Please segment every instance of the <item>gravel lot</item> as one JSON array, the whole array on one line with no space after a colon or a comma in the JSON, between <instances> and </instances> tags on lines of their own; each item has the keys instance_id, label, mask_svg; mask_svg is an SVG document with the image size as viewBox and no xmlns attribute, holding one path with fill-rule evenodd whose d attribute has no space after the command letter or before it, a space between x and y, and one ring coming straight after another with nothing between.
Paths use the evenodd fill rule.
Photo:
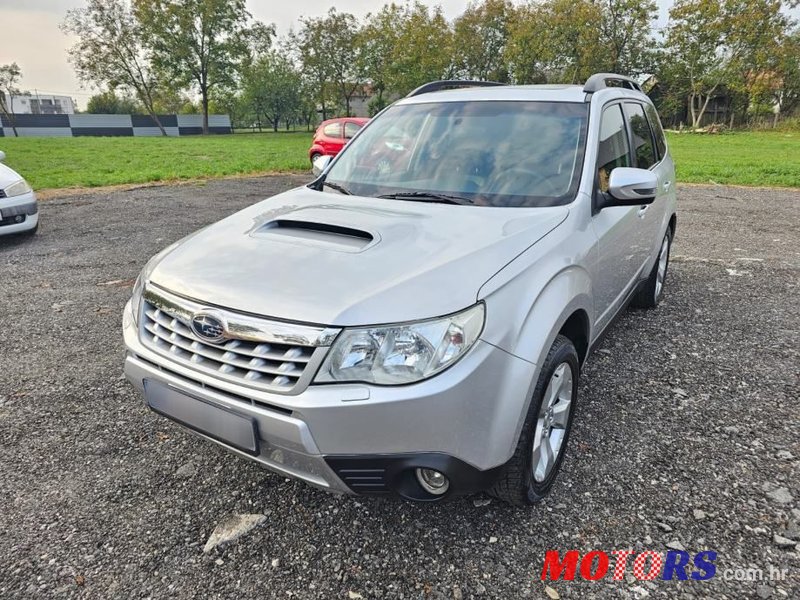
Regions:
<instances>
[{"instance_id":1,"label":"gravel lot","mask_svg":"<svg viewBox=\"0 0 800 600\"><path fill-rule=\"evenodd\" d=\"M683 187L666 300L657 311L626 313L587 365L582 379L580 407L564 468L553 494L534 510L513 509L479 496L428 507L391 500L332 496L268 472L197 439L149 412L122 376L121 312L137 273L149 257L173 241L252 202L302 182L305 178L282 176L66 197L43 202L41 231L35 238L0 241L0 597L161 598L392 598L545 597L554 590L562 597L800 597L800 553L776 543L774 535L800 540L800 383L799 337L800 197L799 192L721 187ZM550 590L539 580L545 549L664 549L675 541L691 552L709 549L718 553L716 578L702 582L552 582ZM216 524L235 513L263 513L267 521L231 545L203 554L203 547ZM725 569L763 569L763 582L725 581ZM788 570L784 581L768 581L770 566Z\"/></svg>"}]
</instances>

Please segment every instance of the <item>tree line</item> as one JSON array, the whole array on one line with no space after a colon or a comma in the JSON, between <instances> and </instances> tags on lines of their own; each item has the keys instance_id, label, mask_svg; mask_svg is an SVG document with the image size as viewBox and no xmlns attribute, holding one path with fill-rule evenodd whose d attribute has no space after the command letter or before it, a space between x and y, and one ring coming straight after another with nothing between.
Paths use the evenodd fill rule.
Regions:
<instances>
[{"instance_id":1,"label":"tree line","mask_svg":"<svg viewBox=\"0 0 800 600\"><path fill-rule=\"evenodd\" d=\"M79 39L70 51L70 59L81 81L102 90L88 107L102 113L126 109L150 114L164 133L156 115L175 112L202 112L206 132L209 111L229 113L236 126L265 125L274 129L300 123L309 128L321 119L352 114L354 98L368 96L370 115L429 80L466 78L513 83L581 83L594 72L609 71L648 79L648 89L663 114L699 127L711 101L723 92L740 124L762 114L790 115L800 107L800 28L787 14L800 0L678 0L671 6L667 27L656 31L657 6L655 0L535 0L520 4L505 0L475 0L451 22L439 8L414 1L387 4L361 18L332 8L324 15L301 18L295 28L279 40L274 26L253 20L243 0L87 0L86 6L69 11L61 28Z\"/></svg>"}]
</instances>

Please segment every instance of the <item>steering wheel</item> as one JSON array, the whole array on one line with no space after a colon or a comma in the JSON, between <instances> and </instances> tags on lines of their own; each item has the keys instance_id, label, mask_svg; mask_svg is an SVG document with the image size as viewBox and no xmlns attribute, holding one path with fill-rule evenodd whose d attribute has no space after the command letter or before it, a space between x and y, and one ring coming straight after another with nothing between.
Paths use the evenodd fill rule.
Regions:
<instances>
[{"instance_id":1,"label":"steering wheel","mask_svg":"<svg viewBox=\"0 0 800 600\"><path fill-rule=\"evenodd\" d=\"M489 186L491 191L498 194L509 193L504 190L513 184L513 189L515 194L519 194L518 190L528 188L537 188L543 184L546 189L545 194L539 193L535 195L544 195L548 193L554 196L558 196L562 193L553 183L549 177L539 172L532 171L523 167L517 166L501 171L494 177L491 185Z\"/></svg>"}]
</instances>

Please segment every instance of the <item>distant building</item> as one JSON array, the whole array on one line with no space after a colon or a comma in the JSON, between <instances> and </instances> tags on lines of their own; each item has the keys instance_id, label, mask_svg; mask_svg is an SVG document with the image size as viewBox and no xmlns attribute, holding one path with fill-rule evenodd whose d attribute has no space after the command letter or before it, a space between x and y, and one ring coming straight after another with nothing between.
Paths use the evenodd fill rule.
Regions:
<instances>
[{"instance_id":1,"label":"distant building","mask_svg":"<svg viewBox=\"0 0 800 600\"><path fill-rule=\"evenodd\" d=\"M20 115L24 114L47 115L70 115L75 114L75 103L72 97L38 93L31 94L27 93L12 96L10 102L8 94L4 94L5 103L11 113Z\"/></svg>"},{"instance_id":2,"label":"distant building","mask_svg":"<svg viewBox=\"0 0 800 600\"><path fill-rule=\"evenodd\" d=\"M367 84L363 84L357 88L350 100L350 116L359 117L370 117L369 105L369 101L373 98L374 94L371 85Z\"/></svg>"}]
</instances>

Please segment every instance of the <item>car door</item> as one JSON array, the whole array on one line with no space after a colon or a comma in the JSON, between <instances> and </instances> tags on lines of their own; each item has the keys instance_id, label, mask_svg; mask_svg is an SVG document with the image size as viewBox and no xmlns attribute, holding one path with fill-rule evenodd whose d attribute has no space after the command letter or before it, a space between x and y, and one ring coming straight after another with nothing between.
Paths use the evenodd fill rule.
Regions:
<instances>
[{"instance_id":1,"label":"car door","mask_svg":"<svg viewBox=\"0 0 800 600\"><path fill-rule=\"evenodd\" d=\"M648 242L642 218L642 208L638 206L606 207L593 213L592 223L597 239L597 258L594 276L594 290L596 322L596 330L601 331L615 314L638 279L648 257ZM595 192L597 196L608 191L609 176L615 167L632 167L633 161L628 134L628 129L620 103L613 103L604 108L601 116L598 155L596 168L597 180Z\"/></svg>"},{"instance_id":2,"label":"car door","mask_svg":"<svg viewBox=\"0 0 800 600\"><path fill-rule=\"evenodd\" d=\"M344 124L344 132L345 144L356 135L363 125L355 121L346 121Z\"/></svg>"},{"instance_id":3,"label":"car door","mask_svg":"<svg viewBox=\"0 0 800 600\"><path fill-rule=\"evenodd\" d=\"M658 157L658 162L653 168L657 175L659 181L657 203L657 210L653 212L653 217L661 221L660 226L657 230L658 237L655 241L654 252L658 250L661 242L660 235L663 231L667 220L671 214L670 207L674 206L676 199L675 165L668 151L664 134L656 109L652 104L645 103L644 108L653 136Z\"/></svg>"},{"instance_id":4,"label":"car door","mask_svg":"<svg viewBox=\"0 0 800 600\"><path fill-rule=\"evenodd\" d=\"M344 144L341 120L326 124L323 128L322 134L322 146L326 155L335 156L340 151Z\"/></svg>"},{"instance_id":5,"label":"car door","mask_svg":"<svg viewBox=\"0 0 800 600\"><path fill-rule=\"evenodd\" d=\"M634 166L652 171L658 176L658 182L656 198L652 204L643 206L638 215L642 221L642 231L649 248L648 257L653 258L660 247L662 226L664 222L667 203L667 196L670 192L672 184L672 167L659 156L653 129L649 119L645 113L645 106L639 102L624 102L624 110L630 134L634 160Z\"/></svg>"}]
</instances>

